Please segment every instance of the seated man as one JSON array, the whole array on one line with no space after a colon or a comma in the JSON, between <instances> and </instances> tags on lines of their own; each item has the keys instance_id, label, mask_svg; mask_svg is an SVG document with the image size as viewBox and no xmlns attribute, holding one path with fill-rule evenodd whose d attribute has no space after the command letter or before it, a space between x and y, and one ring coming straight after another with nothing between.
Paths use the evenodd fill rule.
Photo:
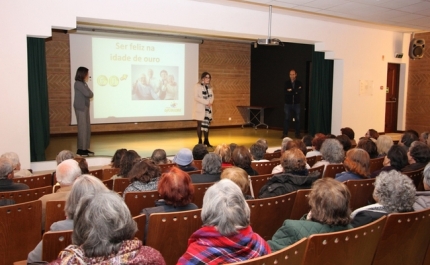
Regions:
<instances>
[{"instance_id":1,"label":"seated man","mask_svg":"<svg viewBox=\"0 0 430 265\"><path fill-rule=\"evenodd\" d=\"M79 166L78 162L72 159L69 159L62 162L57 166L56 171L56 177L57 181L60 185L60 189L58 189L56 193L48 194L43 196L38 200L42 200L42 229L44 228L45 224L46 206L46 202L55 200L66 201L70 193L72 186L77 177L81 176L81 169Z\"/></svg>"},{"instance_id":2,"label":"seated man","mask_svg":"<svg viewBox=\"0 0 430 265\"><path fill-rule=\"evenodd\" d=\"M9 158L12 163L14 170L14 178L29 177L33 176L32 175L32 174L29 170L25 169L21 169L21 166L18 155L14 152L8 152L3 154L2 153L2 157Z\"/></svg>"},{"instance_id":3,"label":"seated man","mask_svg":"<svg viewBox=\"0 0 430 265\"><path fill-rule=\"evenodd\" d=\"M194 160L203 160L204 156L209 153L206 146L202 144L198 144L196 145L195 145L192 151L193 156Z\"/></svg>"},{"instance_id":4,"label":"seated man","mask_svg":"<svg viewBox=\"0 0 430 265\"><path fill-rule=\"evenodd\" d=\"M29 189L29 186L25 184L21 183L14 183L12 179L14 178L14 171L13 164L11 160L5 157L0 157L0 191L12 191Z\"/></svg>"},{"instance_id":5,"label":"seated man","mask_svg":"<svg viewBox=\"0 0 430 265\"><path fill-rule=\"evenodd\" d=\"M264 145L257 143L255 144L253 144L250 148L250 152L252 156L253 159L252 162L269 162L269 160L265 159L264 160L264 155L266 152L266 148Z\"/></svg>"}]
</instances>

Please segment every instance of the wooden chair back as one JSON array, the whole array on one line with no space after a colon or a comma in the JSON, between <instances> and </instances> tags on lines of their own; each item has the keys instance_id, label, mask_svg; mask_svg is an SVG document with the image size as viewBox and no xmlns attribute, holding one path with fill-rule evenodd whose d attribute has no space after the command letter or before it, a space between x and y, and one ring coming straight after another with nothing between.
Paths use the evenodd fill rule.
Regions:
<instances>
[{"instance_id":1,"label":"wooden chair back","mask_svg":"<svg viewBox=\"0 0 430 265\"><path fill-rule=\"evenodd\" d=\"M417 191L424 191L423 180L423 169L420 169L418 170L406 172L401 172L405 175L412 179Z\"/></svg>"},{"instance_id":2,"label":"wooden chair back","mask_svg":"<svg viewBox=\"0 0 430 265\"><path fill-rule=\"evenodd\" d=\"M271 239L279 227L281 227L284 221L290 217L296 196L296 191L291 193L282 195L274 197L261 199L251 200L247 200L248 205L251 211L250 219L250 223L253 231L259 234L263 238L267 241L267 240Z\"/></svg>"},{"instance_id":3,"label":"wooden chair back","mask_svg":"<svg viewBox=\"0 0 430 265\"><path fill-rule=\"evenodd\" d=\"M194 171L189 171L185 173L188 173L190 175L197 174L201 174L202 171L200 170L196 170Z\"/></svg>"},{"instance_id":4,"label":"wooden chair back","mask_svg":"<svg viewBox=\"0 0 430 265\"><path fill-rule=\"evenodd\" d=\"M311 191L311 189L302 189L296 191L296 196L291 214L289 219L298 220L305 214L309 212L310 211L310 207L308 203L308 198Z\"/></svg>"},{"instance_id":5,"label":"wooden chair back","mask_svg":"<svg viewBox=\"0 0 430 265\"><path fill-rule=\"evenodd\" d=\"M202 226L201 215L201 209L197 209L195 210L178 212L162 213L154 213L149 216L149 223L147 232L146 245L155 248L161 253L165 260L166 264L176 264L178 260L185 252L188 246L188 240L192 234Z\"/></svg>"},{"instance_id":6,"label":"wooden chair back","mask_svg":"<svg viewBox=\"0 0 430 265\"><path fill-rule=\"evenodd\" d=\"M345 171L343 164L328 164L330 165L326 165L325 172L323 177L335 178L336 174L340 173Z\"/></svg>"},{"instance_id":7,"label":"wooden chair back","mask_svg":"<svg viewBox=\"0 0 430 265\"><path fill-rule=\"evenodd\" d=\"M116 178L115 180L114 178L114 182L113 189L114 191L119 193L120 192L122 193L130 184L130 180L127 178Z\"/></svg>"},{"instance_id":8,"label":"wooden chair back","mask_svg":"<svg viewBox=\"0 0 430 265\"><path fill-rule=\"evenodd\" d=\"M103 180L103 169L99 169L95 170L90 170L90 175L92 175L96 177L101 180Z\"/></svg>"},{"instance_id":9,"label":"wooden chair back","mask_svg":"<svg viewBox=\"0 0 430 265\"><path fill-rule=\"evenodd\" d=\"M374 254L383 230L384 225L386 221L386 217L385 216L369 224L356 228L337 232L311 235L308 239L304 260L302 265L326 264L337 265L371 265Z\"/></svg>"},{"instance_id":10,"label":"wooden chair back","mask_svg":"<svg viewBox=\"0 0 430 265\"><path fill-rule=\"evenodd\" d=\"M193 162L195 167L200 170L202 169L202 160L194 160Z\"/></svg>"},{"instance_id":11,"label":"wooden chair back","mask_svg":"<svg viewBox=\"0 0 430 265\"><path fill-rule=\"evenodd\" d=\"M251 163L251 167L258 172L259 175L271 174L274 167L278 165L279 165L279 161L277 162L255 162Z\"/></svg>"},{"instance_id":12,"label":"wooden chair back","mask_svg":"<svg viewBox=\"0 0 430 265\"><path fill-rule=\"evenodd\" d=\"M119 172L119 168L105 168L107 169L103 169L102 178L102 180L106 180L111 179L111 177L118 174Z\"/></svg>"},{"instance_id":13,"label":"wooden chair back","mask_svg":"<svg viewBox=\"0 0 430 265\"><path fill-rule=\"evenodd\" d=\"M144 242L145 235L146 221L146 216L145 214L141 214L141 215L134 216L133 219L137 224L138 230L135 235L138 239Z\"/></svg>"},{"instance_id":14,"label":"wooden chair back","mask_svg":"<svg viewBox=\"0 0 430 265\"><path fill-rule=\"evenodd\" d=\"M158 191L145 191L143 192L127 192L124 197L125 202L128 207L130 211L132 216L138 216L142 210L146 208L155 207L155 202L160 198L159 195Z\"/></svg>"},{"instance_id":15,"label":"wooden chair back","mask_svg":"<svg viewBox=\"0 0 430 265\"><path fill-rule=\"evenodd\" d=\"M397 213L389 214L381 237L373 259L373 265L380 265L385 264L396 265L400 264L417 265L421 265L423 262L429 245L430 237L430 208L422 211L406 213Z\"/></svg>"},{"instance_id":16,"label":"wooden chair back","mask_svg":"<svg viewBox=\"0 0 430 265\"><path fill-rule=\"evenodd\" d=\"M214 184L215 183L194 183L192 184L194 187L194 194L193 203L197 205L200 208L202 208L203 204L203 199L204 195L208 188Z\"/></svg>"},{"instance_id":17,"label":"wooden chair back","mask_svg":"<svg viewBox=\"0 0 430 265\"><path fill-rule=\"evenodd\" d=\"M52 186L47 186L43 187L25 190L13 191L0 192L0 199L11 199L15 201L15 203L22 203L37 200L44 195L52 193Z\"/></svg>"},{"instance_id":18,"label":"wooden chair back","mask_svg":"<svg viewBox=\"0 0 430 265\"><path fill-rule=\"evenodd\" d=\"M19 178L15 178L12 180L16 183L23 183L29 186L30 189L40 188L41 187L52 186L52 174L50 173L47 174L34 176L28 177Z\"/></svg>"},{"instance_id":19,"label":"wooden chair back","mask_svg":"<svg viewBox=\"0 0 430 265\"><path fill-rule=\"evenodd\" d=\"M44 231L49 231L51 226L54 222L60 221L66 219L66 215L64 210L66 201L47 201L46 204L45 222L45 226Z\"/></svg>"},{"instance_id":20,"label":"wooden chair back","mask_svg":"<svg viewBox=\"0 0 430 265\"><path fill-rule=\"evenodd\" d=\"M72 236L73 230L66 230L62 231L49 231L44 233L42 241L42 260L45 261L50 262L57 259L59 253L72 243Z\"/></svg>"},{"instance_id":21,"label":"wooden chair back","mask_svg":"<svg viewBox=\"0 0 430 265\"><path fill-rule=\"evenodd\" d=\"M261 189L266 183L273 175L274 174L266 174L264 175L250 176L250 181L251 179L250 186L254 194L254 198L258 198L259 192ZM249 190L248 194L251 195L251 193Z\"/></svg>"},{"instance_id":22,"label":"wooden chair back","mask_svg":"<svg viewBox=\"0 0 430 265\"><path fill-rule=\"evenodd\" d=\"M263 158L270 161L271 160L275 158L280 158L281 154L281 152L274 152L272 153L265 153Z\"/></svg>"},{"instance_id":23,"label":"wooden chair back","mask_svg":"<svg viewBox=\"0 0 430 265\"><path fill-rule=\"evenodd\" d=\"M319 174L319 178L322 178L324 172L325 166L326 165L322 165L314 168L309 169L309 173L316 172L320 173Z\"/></svg>"},{"instance_id":24,"label":"wooden chair back","mask_svg":"<svg viewBox=\"0 0 430 265\"><path fill-rule=\"evenodd\" d=\"M385 157L383 155L382 157L374 158L375 159L370 159L369 170L370 173L374 173L372 172L379 170L383 168L383 162Z\"/></svg>"},{"instance_id":25,"label":"wooden chair back","mask_svg":"<svg viewBox=\"0 0 430 265\"><path fill-rule=\"evenodd\" d=\"M16 261L22 260L26 260L29 252L32 251L41 239L42 202L38 200L7 206L0 207L0 264L11 264Z\"/></svg>"},{"instance_id":26,"label":"wooden chair back","mask_svg":"<svg viewBox=\"0 0 430 265\"><path fill-rule=\"evenodd\" d=\"M309 166L312 167L317 161L317 156L312 156L310 157L306 157L306 161Z\"/></svg>"},{"instance_id":27,"label":"wooden chair back","mask_svg":"<svg viewBox=\"0 0 430 265\"><path fill-rule=\"evenodd\" d=\"M106 180L102 180L102 181L106 187L110 190L113 190L114 182L114 180L112 179L108 179Z\"/></svg>"},{"instance_id":28,"label":"wooden chair back","mask_svg":"<svg viewBox=\"0 0 430 265\"><path fill-rule=\"evenodd\" d=\"M345 182L345 183L349 190L351 194L350 205L351 210L353 211L361 207L371 204L375 203L373 197L374 185L375 179L364 179L362 180L349 180Z\"/></svg>"},{"instance_id":29,"label":"wooden chair back","mask_svg":"<svg viewBox=\"0 0 430 265\"><path fill-rule=\"evenodd\" d=\"M235 263L231 264L238 265L268 265L285 264L298 265L302 264L307 243L308 238L303 238L297 242L283 249L264 256Z\"/></svg>"},{"instance_id":30,"label":"wooden chair back","mask_svg":"<svg viewBox=\"0 0 430 265\"><path fill-rule=\"evenodd\" d=\"M172 167L173 167L177 165L174 163L170 163L168 164L159 164L158 166L160 167L161 173L164 173L169 172Z\"/></svg>"}]
</instances>

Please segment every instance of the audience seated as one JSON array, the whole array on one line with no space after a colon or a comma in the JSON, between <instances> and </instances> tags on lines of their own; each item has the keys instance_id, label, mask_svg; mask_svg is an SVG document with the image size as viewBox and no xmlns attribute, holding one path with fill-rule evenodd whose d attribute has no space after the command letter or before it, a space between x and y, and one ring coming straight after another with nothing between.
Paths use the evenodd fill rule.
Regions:
<instances>
[{"instance_id":1,"label":"audience seated","mask_svg":"<svg viewBox=\"0 0 430 265\"><path fill-rule=\"evenodd\" d=\"M430 140L429 138L430 132L426 131L424 133L423 131L420 135L419 140L420 141L428 145L430 145Z\"/></svg>"},{"instance_id":2,"label":"audience seated","mask_svg":"<svg viewBox=\"0 0 430 265\"><path fill-rule=\"evenodd\" d=\"M273 151L276 152L281 152L282 155L283 151L284 151L286 150L282 148L286 146L288 142L293 141L293 139L289 137L284 137L282 140L281 145L281 149Z\"/></svg>"},{"instance_id":3,"label":"audience seated","mask_svg":"<svg viewBox=\"0 0 430 265\"><path fill-rule=\"evenodd\" d=\"M392 145L384 159L383 164L383 168L374 172L371 172L370 177L370 178L374 178L378 176L381 172L394 170L401 171L407 164L408 166L408 158L406 150L404 147L397 145ZM384 136L382 135L377 139L379 139Z\"/></svg>"},{"instance_id":4,"label":"audience seated","mask_svg":"<svg viewBox=\"0 0 430 265\"><path fill-rule=\"evenodd\" d=\"M1 192L5 191L9 191L24 190L29 189L29 186L25 184L21 183L14 183L13 179L14 177L14 168L11 160L5 157L0 157L0 190ZM3 204L8 204L12 203L10 201L8 202L4 201Z\"/></svg>"},{"instance_id":5,"label":"audience seated","mask_svg":"<svg viewBox=\"0 0 430 265\"><path fill-rule=\"evenodd\" d=\"M230 150L230 154L232 154L237 146L239 146L235 143L230 143L229 146Z\"/></svg>"},{"instance_id":6,"label":"audience seated","mask_svg":"<svg viewBox=\"0 0 430 265\"><path fill-rule=\"evenodd\" d=\"M309 195L309 204L311 209L309 213L301 218L301 220L285 220L283 224L268 242L272 251L278 251L296 242L305 237L315 234L334 232L346 230L352 228L350 224L350 213L349 202L351 196L347 186L330 178L324 178L318 180L313 184L311 193Z\"/></svg>"},{"instance_id":7,"label":"audience seated","mask_svg":"<svg viewBox=\"0 0 430 265\"><path fill-rule=\"evenodd\" d=\"M352 146L356 146L357 144L354 138L355 138L355 133L352 128L348 127L345 127L340 129L341 133L342 134L348 136L348 137L350 140Z\"/></svg>"},{"instance_id":8,"label":"audience seated","mask_svg":"<svg viewBox=\"0 0 430 265\"><path fill-rule=\"evenodd\" d=\"M152 161L154 161L156 165L163 164L168 164L173 163L167 157L167 155L164 149L155 149L152 154L151 157Z\"/></svg>"},{"instance_id":9,"label":"audience seated","mask_svg":"<svg viewBox=\"0 0 430 265\"><path fill-rule=\"evenodd\" d=\"M261 144L264 148L264 152L266 153L268 148L268 144L267 140L263 138L259 138L256 142L256 144Z\"/></svg>"},{"instance_id":10,"label":"audience seated","mask_svg":"<svg viewBox=\"0 0 430 265\"><path fill-rule=\"evenodd\" d=\"M221 144L216 147L213 153L218 155L221 157L222 161L222 168L234 166L232 164L232 154L231 147L229 145L225 144ZM234 149L238 146L234 144Z\"/></svg>"},{"instance_id":11,"label":"audience seated","mask_svg":"<svg viewBox=\"0 0 430 265\"><path fill-rule=\"evenodd\" d=\"M81 170L78 164L78 162L72 159L67 159L62 162L57 166L56 171L56 175L57 181L60 185L60 189L57 190L56 193L48 194L43 196L38 200L42 200L42 230L45 226L46 201L58 200L66 201L69 196L74 182L78 177L82 175Z\"/></svg>"},{"instance_id":12,"label":"audience seated","mask_svg":"<svg viewBox=\"0 0 430 265\"><path fill-rule=\"evenodd\" d=\"M124 190L123 194L124 198L127 192L148 191L157 190L158 183L161 175L161 171L158 165L156 165L154 161L150 159L141 159L141 161L134 164L133 168L131 170L128 175L128 177L130 180L131 184Z\"/></svg>"},{"instance_id":13,"label":"audience seated","mask_svg":"<svg viewBox=\"0 0 430 265\"><path fill-rule=\"evenodd\" d=\"M88 264L138 264L165 265L165 261L158 251L148 246L143 246L142 242L134 237L137 230L136 222L133 220L129 210L121 197L117 194L111 191L107 191L82 198L76 210L72 240L73 244L69 246L59 254L59 258L50 264L77 264L81 265Z\"/></svg>"},{"instance_id":14,"label":"audience seated","mask_svg":"<svg viewBox=\"0 0 430 265\"><path fill-rule=\"evenodd\" d=\"M267 182L261 189L259 192L259 198L265 198L277 196L295 191L299 189L309 189L313 183L319 178L319 172L313 172L309 174L308 170L306 168L306 159L302 151L296 148L292 148L292 149L285 151L282 155L280 160L283 167L283 173L275 175L270 179Z\"/></svg>"},{"instance_id":15,"label":"audience seated","mask_svg":"<svg viewBox=\"0 0 430 265\"><path fill-rule=\"evenodd\" d=\"M378 157L378 154L377 147L374 141L367 137L361 137L356 147L365 150L369 155L370 159L373 159Z\"/></svg>"},{"instance_id":16,"label":"audience seated","mask_svg":"<svg viewBox=\"0 0 430 265\"><path fill-rule=\"evenodd\" d=\"M111 161L109 165L103 166L103 169L118 168L120 168L120 162L122 157L127 151L127 149L121 148L122 149L117 149L111 159Z\"/></svg>"},{"instance_id":17,"label":"audience seated","mask_svg":"<svg viewBox=\"0 0 430 265\"><path fill-rule=\"evenodd\" d=\"M188 247L186 251L179 260L177 264L221 264L232 263L251 259L268 254L271 252L269 247L265 240L252 231L250 224L250 210L238 186L228 179L224 179L208 188L204 196L201 215L203 227L192 234L188 242Z\"/></svg>"},{"instance_id":18,"label":"audience seated","mask_svg":"<svg viewBox=\"0 0 430 265\"><path fill-rule=\"evenodd\" d=\"M221 171L222 167L221 166L222 164L221 157L216 154L212 153L207 153L204 157L202 161L202 173L200 174L194 174L190 176L193 183L206 183L215 182L220 180Z\"/></svg>"},{"instance_id":19,"label":"audience seated","mask_svg":"<svg viewBox=\"0 0 430 265\"><path fill-rule=\"evenodd\" d=\"M239 167L243 169L247 172L248 175L253 176L260 174L254 169L251 166L252 157L250 153L246 147L242 146L237 146L239 147L236 147L232 155L232 161L233 165Z\"/></svg>"},{"instance_id":20,"label":"audience seated","mask_svg":"<svg viewBox=\"0 0 430 265\"><path fill-rule=\"evenodd\" d=\"M308 135L304 135L304 138L303 136L302 141L305 145L308 151L312 151L313 150L312 146L312 142L313 138L311 135L307 134Z\"/></svg>"},{"instance_id":21,"label":"audience seated","mask_svg":"<svg viewBox=\"0 0 430 265\"><path fill-rule=\"evenodd\" d=\"M247 194L250 189L250 182L248 177L249 177L245 170L241 168L237 167L229 167L231 168L226 168L221 174L221 179L229 179L239 186L246 200L253 199L254 199L251 195Z\"/></svg>"},{"instance_id":22,"label":"audience seated","mask_svg":"<svg viewBox=\"0 0 430 265\"><path fill-rule=\"evenodd\" d=\"M297 148L302 151L306 157L307 149L305 145L301 140L296 139L294 140L285 142L282 146L281 151L281 156L287 150L289 150L293 148ZM284 172L284 169L281 163L279 165L275 166L272 170L271 174L276 174ZM311 168L306 161L306 168L309 169ZM272 159L272 161L280 161L280 158L276 159Z\"/></svg>"},{"instance_id":23,"label":"audience seated","mask_svg":"<svg viewBox=\"0 0 430 265\"><path fill-rule=\"evenodd\" d=\"M178 168L179 168L184 171L194 171L198 170L193 164L193 157L192 152L190 149L186 148L181 148L173 159L173 162L177 164Z\"/></svg>"},{"instance_id":24,"label":"audience seated","mask_svg":"<svg viewBox=\"0 0 430 265\"><path fill-rule=\"evenodd\" d=\"M93 176L89 175L82 175L75 181L73 185L69 196L66 202L65 209L64 209L67 219L53 223L50 228L50 231L56 231L73 230L73 221L75 214L76 208L81 198L85 196L93 196L99 192L108 191L105 185L97 178ZM42 242L41 240L34 250L30 252L27 259L27 263L42 262Z\"/></svg>"},{"instance_id":25,"label":"audience seated","mask_svg":"<svg viewBox=\"0 0 430 265\"><path fill-rule=\"evenodd\" d=\"M387 155L388 151L393 145L394 144L392 139L390 136L384 135L380 135L376 141L377 150L378 154L378 157L385 156Z\"/></svg>"},{"instance_id":26,"label":"audience seated","mask_svg":"<svg viewBox=\"0 0 430 265\"><path fill-rule=\"evenodd\" d=\"M351 222L352 226L357 227L370 223L385 215L392 213L410 212L413 211L413 205L415 201L415 194L416 192L414 184L410 178L395 170L387 172L382 172L375 180L375 186L373 194L373 197L377 203L356 209L351 215Z\"/></svg>"},{"instance_id":27,"label":"audience seated","mask_svg":"<svg viewBox=\"0 0 430 265\"><path fill-rule=\"evenodd\" d=\"M68 150L62 150L57 154L56 159L57 165L58 165L62 162L66 160L75 158L75 154L72 151Z\"/></svg>"},{"instance_id":28,"label":"audience seated","mask_svg":"<svg viewBox=\"0 0 430 265\"><path fill-rule=\"evenodd\" d=\"M251 145L250 150L250 151L252 158L252 162L269 162L269 160L265 159L264 160L264 155L266 152L266 147L261 144L256 143L256 144Z\"/></svg>"},{"instance_id":29,"label":"audience seated","mask_svg":"<svg viewBox=\"0 0 430 265\"><path fill-rule=\"evenodd\" d=\"M398 144L405 147L407 151L408 151L412 143L412 142L420 140L418 135L415 131L411 130L407 130L402 136Z\"/></svg>"},{"instance_id":30,"label":"audience seated","mask_svg":"<svg viewBox=\"0 0 430 265\"><path fill-rule=\"evenodd\" d=\"M319 167L319 166L323 165L325 166L331 164L340 164L344 161L345 155L342 144L336 139L326 139L323 143L320 150L322 156L322 160L321 161L317 161L313 166L313 168ZM324 170L325 172L325 167ZM324 171L323 174L324 176Z\"/></svg>"},{"instance_id":31,"label":"audience seated","mask_svg":"<svg viewBox=\"0 0 430 265\"><path fill-rule=\"evenodd\" d=\"M199 208L193 203L191 203L194 193L194 188L192 184L190 176L185 172L179 169L180 168L173 167L169 172L163 173L158 184L158 191L161 199L155 202L155 207L146 208L141 211L141 214L145 214L147 217L147 222L149 219L149 215L153 213L168 212L184 211L193 210Z\"/></svg>"},{"instance_id":32,"label":"audience seated","mask_svg":"<svg viewBox=\"0 0 430 265\"><path fill-rule=\"evenodd\" d=\"M11 162L14 169L14 178L28 177L32 176L32 174L29 170L25 169L22 169L21 166L18 155L14 152L9 152L2 154L1 158L2 157L4 157L10 159Z\"/></svg>"},{"instance_id":33,"label":"audience seated","mask_svg":"<svg viewBox=\"0 0 430 265\"><path fill-rule=\"evenodd\" d=\"M417 170L422 169L425 167L430 160L430 147L424 143L417 141L413 141L415 142L412 142L409 149L407 153L409 165L405 166L401 171L404 172L408 172Z\"/></svg>"},{"instance_id":34,"label":"audience seated","mask_svg":"<svg viewBox=\"0 0 430 265\"><path fill-rule=\"evenodd\" d=\"M203 144L198 144L196 145L195 145L192 151L194 161L195 160L203 160L204 156L207 154L208 154L207 146Z\"/></svg>"},{"instance_id":35,"label":"audience seated","mask_svg":"<svg viewBox=\"0 0 430 265\"><path fill-rule=\"evenodd\" d=\"M379 137L379 133L375 130L374 129L370 129L365 133L365 137L370 138L371 138L371 140L375 142Z\"/></svg>"},{"instance_id":36,"label":"audience seated","mask_svg":"<svg viewBox=\"0 0 430 265\"><path fill-rule=\"evenodd\" d=\"M430 208L430 164L429 162L424 169L423 174L423 182L424 190L426 191L417 191L416 193L415 202L413 206L413 207L415 211L419 211L425 209Z\"/></svg>"},{"instance_id":37,"label":"audience seated","mask_svg":"<svg viewBox=\"0 0 430 265\"><path fill-rule=\"evenodd\" d=\"M350 148L351 150L351 142L348 136L344 135L339 135L335 138L342 144L345 154Z\"/></svg>"},{"instance_id":38,"label":"audience seated","mask_svg":"<svg viewBox=\"0 0 430 265\"><path fill-rule=\"evenodd\" d=\"M128 178L128 175L130 171L135 163L140 161L142 159L141 158L136 151L132 150L129 150L125 152L121 158L120 162L119 173L115 175L112 176L111 179L122 178Z\"/></svg>"},{"instance_id":39,"label":"audience seated","mask_svg":"<svg viewBox=\"0 0 430 265\"><path fill-rule=\"evenodd\" d=\"M87 174L91 173L89 171L88 164L85 158L81 157L75 157L74 160L77 161L79 166L81 170L81 174Z\"/></svg>"},{"instance_id":40,"label":"audience seated","mask_svg":"<svg viewBox=\"0 0 430 265\"><path fill-rule=\"evenodd\" d=\"M349 180L354 180L365 179L369 178L370 173L369 170L370 161L369 154L365 150L358 148L353 148L346 153L346 157L344 162L344 166L346 171L341 173L336 174L335 179L342 182Z\"/></svg>"},{"instance_id":41,"label":"audience seated","mask_svg":"<svg viewBox=\"0 0 430 265\"><path fill-rule=\"evenodd\" d=\"M313 150L307 152L306 157L310 157L317 156L321 155L320 150L321 147L326 138L325 135L319 134L321 135L316 135L314 139L312 141L312 146Z\"/></svg>"}]
</instances>

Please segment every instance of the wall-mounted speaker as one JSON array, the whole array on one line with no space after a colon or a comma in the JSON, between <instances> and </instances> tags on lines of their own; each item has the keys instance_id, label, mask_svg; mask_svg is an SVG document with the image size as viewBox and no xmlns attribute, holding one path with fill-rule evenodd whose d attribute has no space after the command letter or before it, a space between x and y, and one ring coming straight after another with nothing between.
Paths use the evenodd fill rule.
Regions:
<instances>
[{"instance_id":1,"label":"wall-mounted speaker","mask_svg":"<svg viewBox=\"0 0 430 265\"><path fill-rule=\"evenodd\" d=\"M412 59L419 59L423 58L425 49L425 40L423 39L417 39L413 38L410 43L409 52L409 57Z\"/></svg>"}]
</instances>

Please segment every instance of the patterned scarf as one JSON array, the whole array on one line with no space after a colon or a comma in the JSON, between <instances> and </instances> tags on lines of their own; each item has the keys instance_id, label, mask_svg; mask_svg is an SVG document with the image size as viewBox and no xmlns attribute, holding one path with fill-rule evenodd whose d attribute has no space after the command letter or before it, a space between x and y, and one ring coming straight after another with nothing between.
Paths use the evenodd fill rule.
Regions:
<instances>
[{"instance_id":1,"label":"patterned scarf","mask_svg":"<svg viewBox=\"0 0 430 265\"><path fill-rule=\"evenodd\" d=\"M202 83L202 95L203 99L213 98L213 94L208 92L210 87L209 85L203 85ZM205 109L205 119L206 117L209 122L212 120L212 112L211 107L206 106Z\"/></svg>"},{"instance_id":2,"label":"patterned scarf","mask_svg":"<svg viewBox=\"0 0 430 265\"><path fill-rule=\"evenodd\" d=\"M240 230L238 234L232 235L227 237L220 234L215 227L211 226L203 227L191 235L188 243L189 245L187 250L179 260L177 264L220 264L238 262L262 256L270 253L270 248L265 240L263 239L257 234L253 232L250 226Z\"/></svg>"}]
</instances>

